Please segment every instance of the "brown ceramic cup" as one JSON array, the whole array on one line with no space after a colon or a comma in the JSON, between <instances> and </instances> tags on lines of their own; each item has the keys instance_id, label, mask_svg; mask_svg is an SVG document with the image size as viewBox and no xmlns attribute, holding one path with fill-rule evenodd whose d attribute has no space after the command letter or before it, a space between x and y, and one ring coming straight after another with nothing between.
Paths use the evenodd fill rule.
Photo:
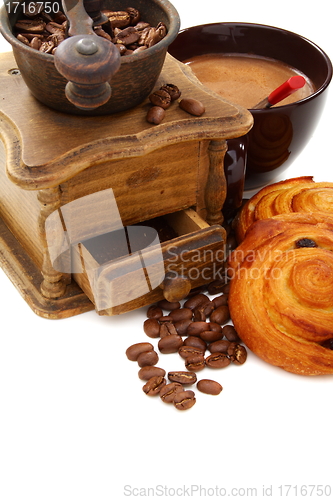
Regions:
<instances>
[{"instance_id":1,"label":"brown ceramic cup","mask_svg":"<svg viewBox=\"0 0 333 500\"><path fill-rule=\"evenodd\" d=\"M244 185L244 170L246 165L245 189L254 189L270 183L290 165L306 145L317 124L325 104L327 89L332 77L332 63L326 54L316 45L300 35L281 29L264 25L244 23L216 23L192 27L182 30L168 49L170 54L180 61L184 61L194 56L206 54L223 53L253 54L281 61L297 69L311 79L317 90L310 96L297 102L268 109L250 110L254 118L254 127L245 137L228 141L229 151L226 158L225 167L228 186L227 208L235 208L240 202L242 195L242 182Z\"/></svg>"}]
</instances>

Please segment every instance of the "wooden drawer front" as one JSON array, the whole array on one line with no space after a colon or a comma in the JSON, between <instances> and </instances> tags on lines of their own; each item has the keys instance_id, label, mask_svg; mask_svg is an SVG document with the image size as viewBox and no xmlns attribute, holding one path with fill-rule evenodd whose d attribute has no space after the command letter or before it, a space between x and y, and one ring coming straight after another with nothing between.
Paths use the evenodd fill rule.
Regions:
<instances>
[{"instance_id":1,"label":"wooden drawer front","mask_svg":"<svg viewBox=\"0 0 333 500\"><path fill-rule=\"evenodd\" d=\"M99 314L112 315L123 313L152 303L164 297L163 287L165 275L172 279L182 276L185 280L189 280L192 288L206 284L216 278L219 270L223 269L224 259L225 230L220 226L208 226L193 210L189 209L165 217L166 221L180 235L159 245L152 241L150 245L140 251L134 251L129 255L117 257L113 260L101 263L101 258L94 256L90 246L84 242L77 245L73 248L73 259L76 270L74 277L79 285L94 304Z\"/></svg>"},{"instance_id":2,"label":"wooden drawer front","mask_svg":"<svg viewBox=\"0 0 333 500\"><path fill-rule=\"evenodd\" d=\"M76 199L104 189L112 188L115 196L123 225L129 225L168 213L174 212L197 204L199 152L199 142L192 141L185 143L168 146L140 157L128 158L106 162L87 169L61 186L64 202L67 203Z\"/></svg>"}]
</instances>

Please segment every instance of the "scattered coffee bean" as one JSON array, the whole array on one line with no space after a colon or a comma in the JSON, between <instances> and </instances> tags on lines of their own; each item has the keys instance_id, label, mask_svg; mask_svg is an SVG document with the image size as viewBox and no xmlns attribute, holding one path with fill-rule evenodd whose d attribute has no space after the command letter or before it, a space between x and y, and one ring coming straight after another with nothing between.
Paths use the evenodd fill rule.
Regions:
<instances>
[{"instance_id":1,"label":"scattered coffee bean","mask_svg":"<svg viewBox=\"0 0 333 500\"><path fill-rule=\"evenodd\" d=\"M146 117L147 122L151 123L152 124L159 125L163 120L165 116L165 112L164 108L160 106L154 105L148 111Z\"/></svg>"},{"instance_id":2,"label":"scattered coffee bean","mask_svg":"<svg viewBox=\"0 0 333 500\"><path fill-rule=\"evenodd\" d=\"M212 304L213 304L215 309L216 309L221 306L229 304L228 303L228 294L224 294L217 297L216 297L212 300Z\"/></svg>"},{"instance_id":3,"label":"scattered coffee bean","mask_svg":"<svg viewBox=\"0 0 333 500\"><path fill-rule=\"evenodd\" d=\"M203 306L197 306L197 307L193 309L193 318L195 321L199 321L202 322L206 320L205 307Z\"/></svg>"},{"instance_id":4,"label":"scattered coffee bean","mask_svg":"<svg viewBox=\"0 0 333 500\"><path fill-rule=\"evenodd\" d=\"M224 368L230 364L231 360L228 354L220 352L215 352L208 356L205 361L207 366L211 368Z\"/></svg>"},{"instance_id":5,"label":"scattered coffee bean","mask_svg":"<svg viewBox=\"0 0 333 500\"><path fill-rule=\"evenodd\" d=\"M176 329L174 325L171 321L167 321L169 322L165 322L161 323L160 328L160 337L163 338L172 335L176 335L178 334Z\"/></svg>"},{"instance_id":6,"label":"scattered coffee bean","mask_svg":"<svg viewBox=\"0 0 333 500\"><path fill-rule=\"evenodd\" d=\"M147 311L147 317L150 319L158 319L163 316L163 312L161 308L154 305L153 305L149 307Z\"/></svg>"},{"instance_id":7,"label":"scattered coffee bean","mask_svg":"<svg viewBox=\"0 0 333 500\"><path fill-rule=\"evenodd\" d=\"M239 342L240 340L238 335L233 325L224 325L222 329L223 335L231 342Z\"/></svg>"},{"instance_id":8,"label":"scattered coffee bean","mask_svg":"<svg viewBox=\"0 0 333 500\"><path fill-rule=\"evenodd\" d=\"M158 307L159 307L167 311L171 311L175 309L177 309L181 307L180 301L170 302L165 299L163 299L157 303Z\"/></svg>"},{"instance_id":9,"label":"scattered coffee bean","mask_svg":"<svg viewBox=\"0 0 333 500\"><path fill-rule=\"evenodd\" d=\"M153 350L154 346L150 343L146 342L141 342L143 343L138 343L134 344L127 349L126 351L126 355L129 360L133 361L137 361L138 356L142 353L148 351Z\"/></svg>"},{"instance_id":10,"label":"scattered coffee bean","mask_svg":"<svg viewBox=\"0 0 333 500\"><path fill-rule=\"evenodd\" d=\"M185 301L184 306L185 307L190 309L193 310L197 307L198 307L210 301L209 297L206 296L208 295L202 294L198 294L191 297L187 300Z\"/></svg>"},{"instance_id":11,"label":"scattered coffee bean","mask_svg":"<svg viewBox=\"0 0 333 500\"><path fill-rule=\"evenodd\" d=\"M180 392L175 395L173 402L174 406L179 410L186 410L192 407L196 402L195 395L193 391L188 390L186 391Z\"/></svg>"},{"instance_id":12,"label":"scattered coffee bean","mask_svg":"<svg viewBox=\"0 0 333 500\"><path fill-rule=\"evenodd\" d=\"M226 284L224 279L219 279L212 282L208 285L207 290L210 295L214 295L218 293L221 293L225 284Z\"/></svg>"},{"instance_id":13,"label":"scattered coffee bean","mask_svg":"<svg viewBox=\"0 0 333 500\"><path fill-rule=\"evenodd\" d=\"M207 329L209 329L215 332L222 332L222 328L221 325L212 321L206 324L210 327Z\"/></svg>"},{"instance_id":14,"label":"scattered coffee bean","mask_svg":"<svg viewBox=\"0 0 333 500\"><path fill-rule=\"evenodd\" d=\"M148 318L150 319L145 320L143 327L144 331L148 337L153 338L158 338L160 335L160 325L157 319L153 318Z\"/></svg>"},{"instance_id":15,"label":"scattered coffee bean","mask_svg":"<svg viewBox=\"0 0 333 500\"><path fill-rule=\"evenodd\" d=\"M196 374L191 372L185 371L172 371L168 373L168 379L172 382L177 382L184 385L189 385L194 384L197 380Z\"/></svg>"},{"instance_id":16,"label":"scattered coffee bean","mask_svg":"<svg viewBox=\"0 0 333 500\"><path fill-rule=\"evenodd\" d=\"M230 282L228 283L226 283L223 288L222 290L224 294L228 294L230 290Z\"/></svg>"},{"instance_id":17,"label":"scattered coffee bean","mask_svg":"<svg viewBox=\"0 0 333 500\"><path fill-rule=\"evenodd\" d=\"M230 318L229 309L227 306L219 306L218 308L213 311L210 317L211 321L219 324L222 325L228 322Z\"/></svg>"},{"instance_id":18,"label":"scattered coffee bean","mask_svg":"<svg viewBox=\"0 0 333 500\"><path fill-rule=\"evenodd\" d=\"M202 355L205 353L205 349L201 349L201 348L184 345L182 346L181 346L178 352L180 356L184 359L185 359L190 356L197 355Z\"/></svg>"},{"instance_id":19,"label":"scattered coffee bean","mask_svg":"<svg viewBox=\"0 0 333 500\"><path fill-rule=\"evenodd\" d=\"M173 403L175 397L177 393L183 392L184 390L183 386L179 383L173 382L168 384L167 384L162 387L159 394L163 402L168 403Z\"/></svg>"},{"instance_id":20,"label":"scattered coffee bean","mask_svg":"<svg viewBox=\"0 0 333 500\"><path fill-rule=\"evenodd\" d=\"M202 370L205 366L205 359L203 354L197 354L195 355L187 356L185 359L185 365L186 369L192 372L197 372Z\"/></svg>"},{"instance_id":21,"label":"scattered coffee bean","mask_svg":"<svg viewBox=\"0 0 333 500\"><path fill-rule=\"evenodd\" d=\"M169 93L163 90L156 90L156 91L152 93L149 97L150 102L155 106L162 107L160 108L166 109L170 106L171 102L171 97Z\"/></svg>"},{"instance_id":22,"label":"scattered coffee bean","mask_svg":"<svg viewBox=\"0 0 333 500\"><path fill-rule=\"evenodd\" d=\"M205 108L203 104L199 101L195 99L189 98L185 98L180 101L179 105L181 109L182 109L188 113L195 116L200 116L205 112Z\"/></svg>"},{"instance_id":23,"label":"scattered coffee bean","mask_svg":"<svg viewBox=\"0 0 333 500\"><path fill-rule=\"evenodd\" d=\"M200 333L200 338L206 342L214 342L222 339L223 337L222 328L220 331L208 330L205 331Z\"/></svg>"},{"instance_id":24,"label":"scattered coffee bean","mask_svg":"<svg viewBox=\"0 0 333 500\"><path fill-rule=\"evenodd\" d=\"M200 333L210 328L206 321L195 321L190 324L187 329L187 335L192 336L200 336Z\"/></svg>"},{"instance_id":25,"label":"scattered coffee bean","mask_svg":"<svg viewBox=\"0 0 333 500\"><path fill-rule=\"evenodd\" d=\"M177 86L173 84L165 84L159 89L162 90L166 91L170 94L171 100L172 101L173 101L179 98L181 94L181 92Z\"/></svg>"},{"instance_id":26,"label":"scattered coffee bean","mask_svg":"<svg viewBox=\"0 0 333 500\"><path fill-rule=\"evenodd\" d=\"M233 362L238 365L240 365L244 364L247 358L247 352L245 347L235 342L232 342L228 348L228 355Z\"/></svg>"},{"instance_id":27,"label":"scattered coffee bean","mask_svg":"<svg viewBox=\"0 0 333 500\"><path fill-rule=\"evenodd\" d=\"M192 324L192 320L191 320L187 319L189 320L184 320L176 321L174 324L176 330L179 335L183 336L188 335L187 330L188 332L188 327Z\"/></svg>"},{"instance_id":28,"label":"scattered coffee bean","mask_svg":"<svg viewBox=\"0 0 333 500\"><path fill-rule=\"evenodd\" d=\"M138 375L141 380L145 380L147 381L151 378L155 376L159 376L163 377L166 375L166 371L163 369L159 367L155 366L144 366L138 371Z\"/></svg>"},{"instance_id":29,"label":"scattered coffee bean","mask_svg":"<svg viewBox=\"0 0 333 500\"><path fill-rule=\"evenodd\" d=\"M212 302L208 302L210 303L205 304L202 306L201 307L206 317L209 317L212 312L215 308L214 304Z\"/></svg>"},{"instance_id":30,"label":"scattered coffee bean","mask_svg":"<svg viewBox=\"0 0 333 500\"><path fill-rule=\"evenodd\" d=\"M188 336L184 341L184 346L188 346L201 349L205 351L207 349L207 345L205 341L199 337L193 336Z\"/></svg>"},{"instance_id":31,"label":"scattered coffee bean","mask_svg":"<svg viewBox=\"0 0 333 500\"><path fill-rule=\"evenodd\" d=\"M176 309L170 312L169 315L174 321L187 320L191 320L193 315L193 313L191 309L184 307L182 308Z\"/></svg>"},{"instance_id":32,"label":"scattered coffee bean","mask_svg":"<svg viewBox=\"0 0 333 500\"><path fill-rule=\"evenodd\" d=\"M174 322L172 318L168 315L163 316L165 315L162 316L158 319L160 324L167 323L171 323L173 324Z\"/></svg>"},{"instance_id":33,"label":"scattered coffee bean","mask_svg":"<svg viewBox=\"0 0 333 500\"><path fill-rule=\"evenodd\" d=\"M159 358L157 353L153 349L149 351L143 352L138 356L137 361L138 365L141 367L150 366L154 365L158 362Z\"/></svg>"},{"instance_id":34,"label":"scattered coffee bean","mask_svg":"<svg viewBox=\"0 0 333 500\"><path fill-rule=\"evenodd\" d=\"M230 342L227 340L219 340L210 344L208 348L211 353L221 352L222 353L227 353Z\"/></svg>"},{"instance_id":35,"label":"scattered coffee bean","mask_svg":"<svg viewBox=\"0 0 333 500\"><path fill-rule=\"evenodd\" d=\"M179 348L183 345L183 340L181 336L172 334L174 335L169 335L164 337L159 340L158 345L158 349L159 349L161 353L166 354L178 352Z\"/></svg>"},{"instance_id":36,"label":"scattered coffee bean","mask_svg":"<svg viewBox=\"0 0 333 500\"><path fill-rule=\"evenodd\" d=\"M151 378L150 378L143 387L142 389L145 394L149 396L154 396L158 395L162 388L166 385L166 381L164 377L159 376L155 376Z\"/></svg>"},{"instance_id":37,"label":"scattered coffee bean","mask_svg":"<svg viewBox=\"0 0 333 500\"><path fill-rule=\"evenodd\" d=\"M207 287L203 285L198 287L192 288L185 299L185 301L194 296L198 294L199 294L203 293L207 291Z\"/></svg>"},{"instance_id":38,"label":"scattered coffee bean","mask_svg":"<svg viewBox=\"0 0 333 500\"><path fill-rule=\"evenodd\" d=\"M223 389L223 387L217 382L213 380L207 379L201 379L197 384L197 389L201 392L206 393L204 394L216 395L220 394Z\"/></svg>"}]
</instances>

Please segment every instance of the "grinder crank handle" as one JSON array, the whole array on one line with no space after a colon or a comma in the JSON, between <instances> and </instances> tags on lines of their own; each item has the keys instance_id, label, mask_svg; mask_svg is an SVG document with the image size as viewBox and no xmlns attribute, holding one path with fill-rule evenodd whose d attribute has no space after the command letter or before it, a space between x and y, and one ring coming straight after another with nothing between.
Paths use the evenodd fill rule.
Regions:
<instances>
[{"instance_id":1,"label":"grinder crank handle","mask_svg":"<svg viewBox=\"0 0 333 500\"><path fill-rule=\"evenodd\" d=\"M105 14L101 12L102 4L102 0L83 0L83 3L85 10L92 19L93 21L93 25L95 26L108 24L110 23L108 18Z\"/></svg>"},{"instance_id":2,"label":"grinder crank handle","mask_svg":"<svg viewBox=\"0 0 333 500\"><path fill-rule=\"evenodd\" d=\"M92 26L93 24L93 20L88 14L84 6L83 0L62 0L62 4L64 12L69 22L68 35L73 36L83 34L89 35L94 33Z\"/></svg>"},{"instance_id":3,"label":"grinder crank handle","mask_svg":"<svg viewBox=\"0 0 333 500\"><path fill-rule=\"evenodd\" d=\"M96 35L92 28L92 20L84 9L83 0L63 0L63 7L69 21L69 37L58 46L54 56L54 61L57 71L68 80L65 90L66 98L78 108L88 111L92 110L106 103L111 95L111 88L109 82L120 66L120 53L112 43Z\"/></svg>"}]
</instances>

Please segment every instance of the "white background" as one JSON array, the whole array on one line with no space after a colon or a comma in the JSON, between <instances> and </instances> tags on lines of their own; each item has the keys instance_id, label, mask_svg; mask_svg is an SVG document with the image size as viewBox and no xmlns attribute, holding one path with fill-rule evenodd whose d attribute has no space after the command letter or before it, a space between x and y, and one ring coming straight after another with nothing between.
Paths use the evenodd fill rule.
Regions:
<instances>
[{"instance_id":1,"label":"white background","mask_svg":"<svg viewBox=\"0 0 333 500\"><path fill-rule=\"evenodd\" d=\"M145 309L117 317L101 317L92 312L64 320L48 320L37 317L29 308L4 273L0 269L0 500L107 500L138 496L142 498L182 496L202 497L206 497L235 496L246 496L254 498L295 498L295 487L305 485L330 485L333 493L333 483L330 452L332 448L332 377L300 377L269 366L250 353L246 365L201 374L220 381L225 390L217 397L197 393L197 405L186 412L180 412L156 399L143 395L136 364L127 360L124 350L133 343L149 340L142 331ZM306 3L282 0L276 2L239 0L232 2L209 0L198 4L188 0L173 0L184 27L209 22L226 21L253 22L273 25L299 33L317 43L333 60L332 24L328 1ZM332 91L320 123L307 147L284 176L314 175L315 179L333 181L332 146ZM167 370L183 368L179 355L161 355L160 365ZM310 487L302 492L313 498L319 496ZM8 51L11 47L1 39L1 51ZM293 485L287 496L287 487L279 485Z\"/></svg>"}]
</instances>

